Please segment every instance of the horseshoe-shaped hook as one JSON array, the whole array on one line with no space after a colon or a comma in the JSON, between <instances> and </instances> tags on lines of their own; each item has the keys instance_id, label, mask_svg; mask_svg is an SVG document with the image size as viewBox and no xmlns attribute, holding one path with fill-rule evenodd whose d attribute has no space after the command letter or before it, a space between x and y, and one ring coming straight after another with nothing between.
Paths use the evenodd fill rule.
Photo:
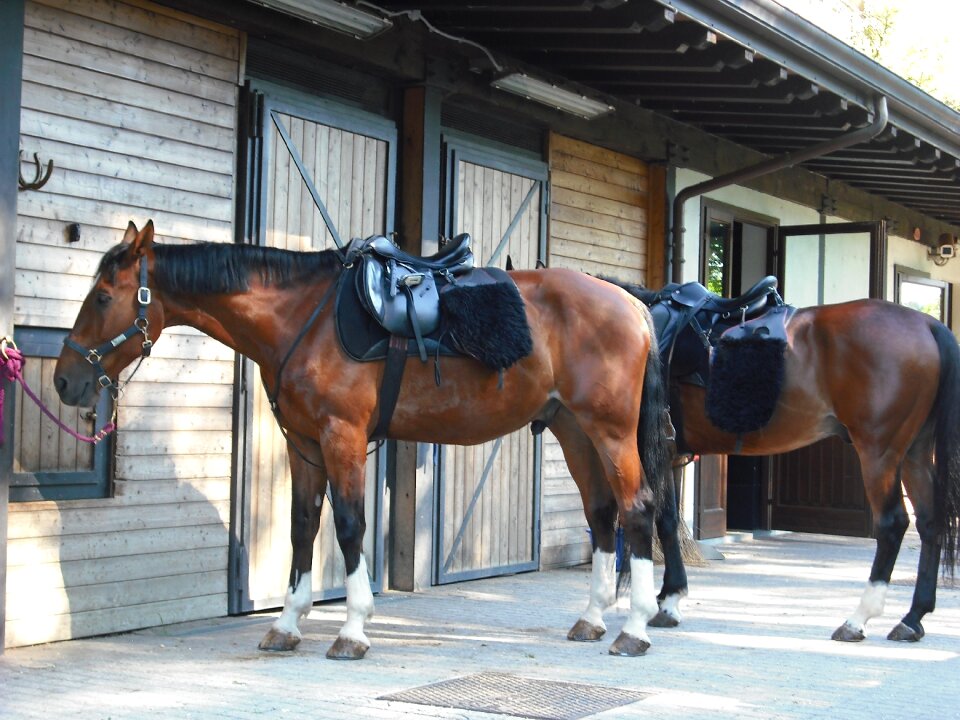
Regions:
<instances>
[{"instance_id":1,"label":"horseshoe-shaped hook","mask_svg":"<svg viewBox=\"0 0 960 720\"><path fill-rule=\"evenodd\" d=\"M42 188L49 180L54 167L54 161L50 159L44 172L40 162L38 153L33 153L34 161L36 165L36 172L34 180L31 183L25 180L20 169L20 163L18 162L18 181L20 190L33 190ZM22 155L23 151L18 151L18 161L22 161Z\"/></svg>"}]
</instances>

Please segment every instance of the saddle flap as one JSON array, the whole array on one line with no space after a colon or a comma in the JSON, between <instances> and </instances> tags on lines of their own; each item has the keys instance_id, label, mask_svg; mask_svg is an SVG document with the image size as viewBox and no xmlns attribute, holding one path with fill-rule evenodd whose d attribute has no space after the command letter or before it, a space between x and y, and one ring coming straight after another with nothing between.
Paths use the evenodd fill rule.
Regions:
<instances>
[{"instance_id":1,"label":"saddle flap","mask_svg":"<svg viewBox=\"0 0 960 720\"><path fill-rule=\"evenodd\" d=\"M392 259L384 261L372 255L363 254L361 272L357 274L358 282L357 291L365 308L391 334L411 338L420 335L427 335L438 329L440 318L438 293L435 279L432 272L414 270ZM419 324L415 329L413 322Z\"/></svg>"}]
</instances>

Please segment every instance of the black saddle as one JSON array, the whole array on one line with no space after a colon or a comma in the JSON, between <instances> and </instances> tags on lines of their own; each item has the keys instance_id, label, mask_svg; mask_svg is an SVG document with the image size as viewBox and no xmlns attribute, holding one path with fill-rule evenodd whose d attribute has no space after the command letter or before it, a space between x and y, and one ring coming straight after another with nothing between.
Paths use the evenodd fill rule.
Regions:
<instances>
[{"instance_id":1,"label":"black saddle","mask_svg":"<svg viewBox=\"0 0 960 720\"><path fill-rule=\"evenodd\" d=\"M671 284L643 299L650 308L664 362L663 370L671 395L671 413L676 430L678 454L684 455L690 452L683 438L683 419L678 384L692 384L707 388L707 379L711 377L711 354L721 341L780 341L771 355L782 354L782 347L786 342L786 326L796 308L785 304L778 293L776 277L767 276L737 298L723 298L709 291L700 283ZM774 404L780 389L778 385L769 392ZM753 398L744 403L752 408ZM710 383L713 390L717 383Z\"/></svg>"},{"instance_id":2,"label":"black saddle","mask_svg":"<svg viewBox=\"0 0 960 720\"><path fill-rule=\"evenodd\" d=\"M406 253L384 236L373 236L364 240L354 239L345 250L345 266L359 265L359 270L356 274L356 291L364 308L391 336L416 339L421 360L425 362L427 358L424 337L433 334L440 326L440 305L437 277L448 283L467 274L474 266L470 235L463 234L456 237L435 254L428 257L419 257Z\"/></svg>"},{"instance_id":3,"label":"black saddle","mask_svg":"<svg viewBox=\"0 0 960 720\"><path fill-rule=\"evenodd\" d=\"M699 283L669 284L648 300L661 350L668 359L673 355L674 346L681 332L688 327L692 327L706 350L715 345L721 334L733 326L764 315L769 309L785 305L777 290L777 279L773 276L767 276L737 298L724 298L711 292Z\"/></svg>"}]
</instances>

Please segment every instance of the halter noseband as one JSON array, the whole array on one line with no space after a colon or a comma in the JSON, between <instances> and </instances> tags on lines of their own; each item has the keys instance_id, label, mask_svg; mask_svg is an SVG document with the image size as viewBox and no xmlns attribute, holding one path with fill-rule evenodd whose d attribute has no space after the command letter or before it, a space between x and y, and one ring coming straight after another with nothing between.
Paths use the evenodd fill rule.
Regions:
<instances>
[{"instance_id":1,"label":"halter noseband","mask_svg":"<svg viewBox=\"0 0 960 720\"><path fill-rule=\"evenodd\" d=\"M148 269L145 257L141 256L139 268L140 284L137 294L138 305L137 316L132 325L119 335L93 349L87 349L68 337L64 338L64 345L84 356L87 362L91 364L98 375L98 382L101 388L109 390L115 401L119 397L122 387L112 381L103 367L101 362L104 357L115 350L126 341L138 333L143 335L140 361L149 356L153 345L148 333L149 322L146 316L146 311L152 300L151 292L147 284ZM139 362L127 382L139 368Z\"/></svg>"}]
</instances>

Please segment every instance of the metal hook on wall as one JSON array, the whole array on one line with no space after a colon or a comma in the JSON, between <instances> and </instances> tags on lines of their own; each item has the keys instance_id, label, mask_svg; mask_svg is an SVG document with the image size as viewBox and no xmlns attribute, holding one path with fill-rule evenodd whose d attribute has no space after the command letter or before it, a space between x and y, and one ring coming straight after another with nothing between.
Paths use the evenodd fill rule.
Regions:
<instances>
[{"instance_id":1,"label":"metal hook on wall","mask_svg":"<svg viewBox=\"0 0 960 720\"><path fill-rule=\"evenodd\" d=\"M54 166L54 162L51 158L47 163L46 172L42 168L38 153L33 153L34 161L36 165L36 174L34 180L31 182L26 181L22 174L18 162L18 176L19 190L34 190L42 188L48 181L51 177ZM18 153L18 160L22 163L22 149Z\"/></svg>"}]
</instances>

